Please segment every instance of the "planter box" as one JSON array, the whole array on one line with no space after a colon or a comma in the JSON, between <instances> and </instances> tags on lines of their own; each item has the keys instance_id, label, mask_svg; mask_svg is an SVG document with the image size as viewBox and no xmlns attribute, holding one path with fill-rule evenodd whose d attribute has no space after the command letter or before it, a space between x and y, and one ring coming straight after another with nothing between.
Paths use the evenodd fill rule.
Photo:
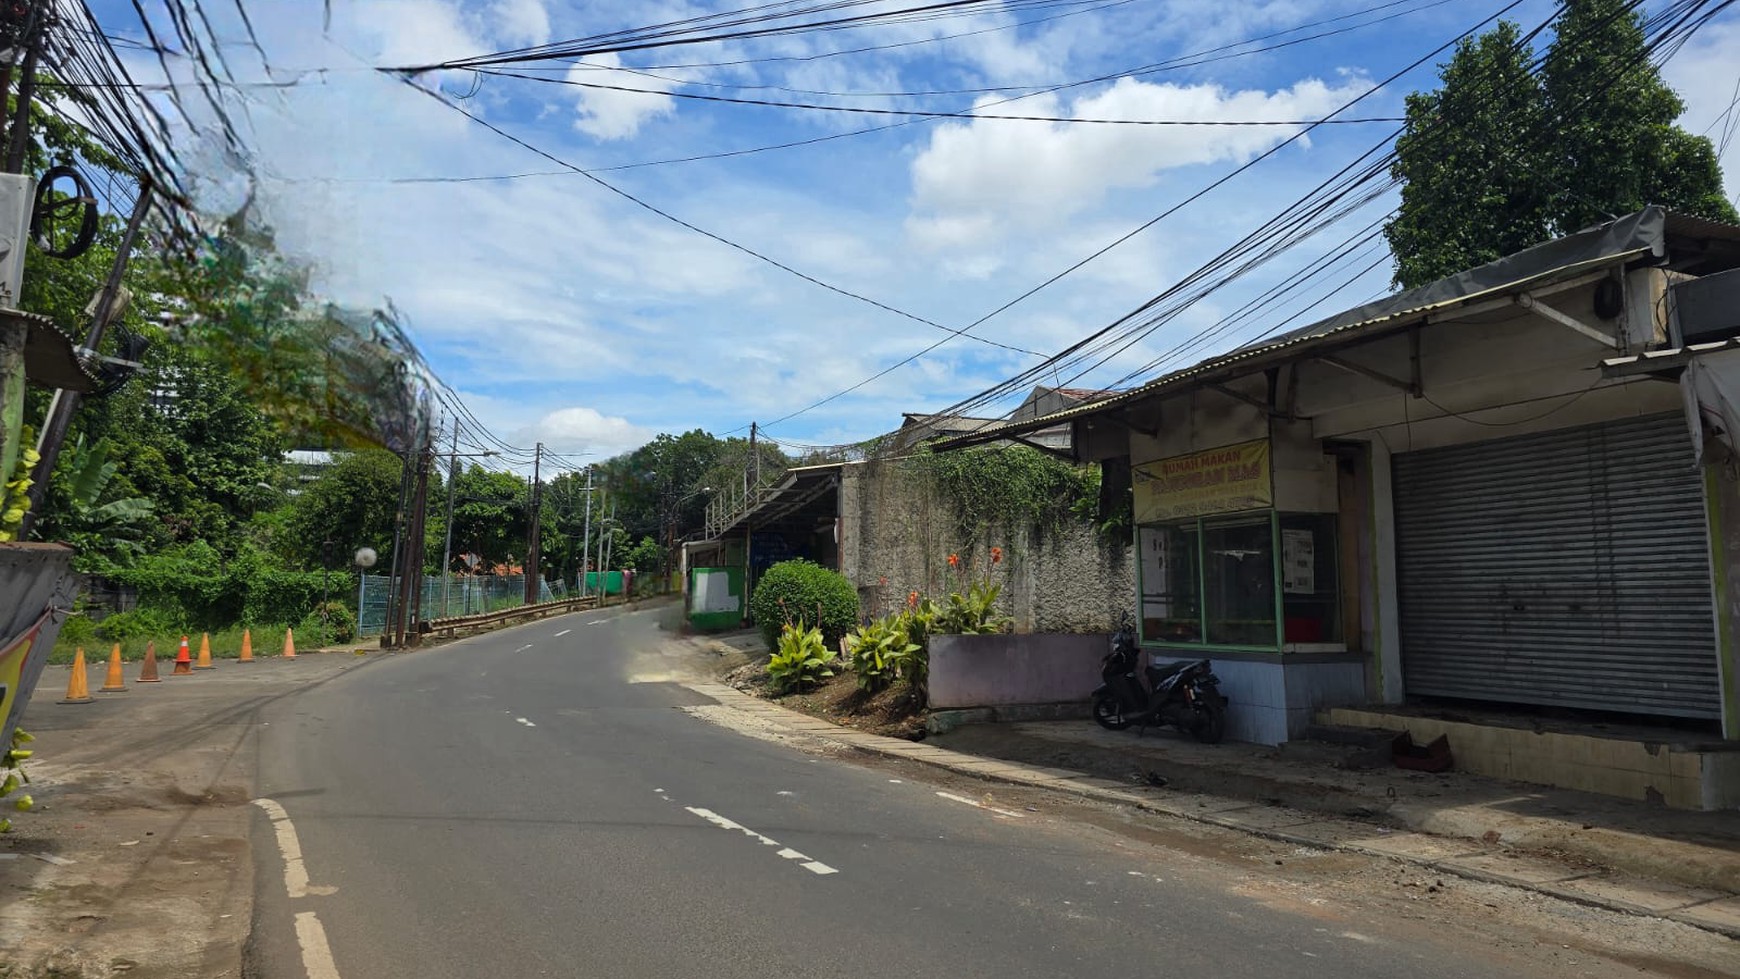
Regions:
<instances>
[{"instance_id":1,"label":"planter box","mask_svg":"<svg viewBox=\"0 0 1740 979\"><path fill-rule=\"evenodd\" d=\"M71 572L72 549L62 545L39 543L0 543L0 645L0 651L36 624L46 610L59 610L47 617L27 650L19 650L17 655L0 658L0 752L10 747L11 733L30 698L77 591L77 577Z\"/></svg>"},{"instance_id":2,"label":"planter box","mask_svg":"<svg viewBox=\"0 0 1740 979\"><path fill-rule=\"evenodd\" d=\"M1085 703L1100 682L1101 660L1108 649L1109 637L1098 634L999 634L991 635L931 635L929 642L929 705L936 710L1034 704Z\"/></svg>"}]
</instances>

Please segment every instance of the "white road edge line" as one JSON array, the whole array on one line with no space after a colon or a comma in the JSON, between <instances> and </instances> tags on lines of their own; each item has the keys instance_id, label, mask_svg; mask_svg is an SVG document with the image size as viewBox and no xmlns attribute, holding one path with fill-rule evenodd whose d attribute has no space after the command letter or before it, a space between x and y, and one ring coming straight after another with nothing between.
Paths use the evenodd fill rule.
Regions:
<instances>
[{"instance_id":1,"label":"white road edge line","mask_svg":"<svg viewBox=\"0 0 1740 979\"><path fill-rule=\"evenodd\" d=\"M300 912L295 915L295 929L303 961L304 969L309 979L340 979L324 929L314 912Z\"/></svg>"},{"instance_id":2,"label":"white road edge line","mask_svg":"<svg viewBox=\"0 0 1740 979\"><path fill-rule=\"evenodd\" d=\"M804 861L798 865L817 875L828 875L838 873L837 869L815 860L800 852L788 847L784 847L776 841L731 820L708 809L696 807L684 807L687 811L723 829L739 831L766 846L782 847L776 855L786 860Z\"/></svg>"},{"instance_id":3,"label":"white road edge line","mask_svg":"<svg viewBox=\"0 0 1740 979\"><path fill-rule=\"evenodd\" d=\"M530 727L534 727L537 725L528 719L523 717L520 717L515 719L520 724Z\"/></svg>"},{"instance_id":4,"label":"white road edge line","mask_svg":"<svg viewBox=\"0 0 1740 979\"><path fill-rule=\"evenodd\" d=\"M1015 818L1025 818L1025 814L993 807L972 799L937 790L936 795L945 799L969 805L1004 817Z\"/></svg>"},{"instance_id":5,"label":"white road edge line","mask_svg":"<svg viewBox=\"0 0 1740 979\"><path fill-rule=\"evenodd\" d=\"M573 630L571 629L565 629L553 635L555 638L559 638L568 634Z\"/></svg>"},{"instance_id":6,"label":"white road edge line","mask_svg":"<svg viewBox=\"0 0 1740 979\"><path fill-rule=\"evenodd\" d=\"M268 798L253 799L253 804L264 810L273 825L280 853L285 865L284 873L287 896L293 899L314 896L329 895L336 892L336 887L314 885L310 883L298 836L288 814L280 804Z\"/></svg>"}]
</instances>

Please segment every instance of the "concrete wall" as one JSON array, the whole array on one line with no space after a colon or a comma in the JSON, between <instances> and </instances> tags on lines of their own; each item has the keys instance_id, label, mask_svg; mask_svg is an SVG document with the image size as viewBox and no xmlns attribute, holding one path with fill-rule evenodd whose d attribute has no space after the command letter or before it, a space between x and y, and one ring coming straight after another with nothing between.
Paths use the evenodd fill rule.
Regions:
<instances>
[{"instance_id":1,"label":"concrete wall","mask_svg":"<svg viewBox=\"0 0 1740 979\"><path fill-rule=\"evenodd\" d=\"M1135 611L1134 549L1125 542L1106 542L1092 525L1066 516L1056 528L991 526L969 536L964 533L949 502L934 491L926 475L898 460L880 460L844 467L840 490L843 571L859 588L863 613L875 616L899 610L912 590L941 599L963 576L950 574L947 556L960 554L967 573L975 579L987 573L1004 589L999 603L1021 633L1105 633L1114 630L1121 614ZM994 567L990 563L990 548L1002 547L1005 559Z\"/></svg>"},{"instance_id":2,"label":"concrete wall","mask_svg":"<svg viewBox=\"0 0 1740 979\"><path fill-rule=\"evenodd\" d=\"M1207 652L1215 675L1221 680L1220 691L1228 698L1227 738L1238 741L1274 745L1304 736L1317 711L1326 706L1339 706L1363 703L1365 696L1365 664L1360 657L1333 658L1292 655ZM1201 659L1202 655L1177 657L1158 651L1150 654L1151 661L1158 665Z\"/></svg>"},{"instance_id":3,"label":"concrete wall","mask_svg":"<svg viewBox=\"0 0 1740 979\"><path fill-rule=\"evenodd\" d=\"M932 636L930 642L929 704L934 710L1049 703L1085 702L1100 683L1101 661L1110 643L1107 635L1081 634Z\"/></svg>"}]
</instances>

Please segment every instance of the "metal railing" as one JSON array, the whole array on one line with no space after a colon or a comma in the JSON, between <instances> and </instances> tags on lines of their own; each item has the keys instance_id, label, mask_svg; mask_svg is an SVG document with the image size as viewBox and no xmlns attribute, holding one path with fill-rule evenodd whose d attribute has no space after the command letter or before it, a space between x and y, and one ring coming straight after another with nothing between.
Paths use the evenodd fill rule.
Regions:
<instances>
[{"instance_id":1,"label":"metal railing","mask_svg":"<svg viewBox=\"0 0 1740 979\"><path fill-rule=\"evenodd\" d=\"M426 575L422 584L420 600L421 619L425 620L491 613L524 605L524 575L462 575ZM384 630L389 597L398 580L383 574L361 576L357 594L359 636L378 635ZM540 602L563 599L568 591L563 582L542 581L540 585Z\"/></svg>"}]
</instances>

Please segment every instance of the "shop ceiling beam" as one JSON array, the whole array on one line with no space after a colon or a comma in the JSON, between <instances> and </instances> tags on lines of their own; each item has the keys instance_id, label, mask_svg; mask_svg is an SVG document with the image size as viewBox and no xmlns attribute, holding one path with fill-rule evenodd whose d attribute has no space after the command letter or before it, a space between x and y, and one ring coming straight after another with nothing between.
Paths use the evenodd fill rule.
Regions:
<instances>
[{"instance_id":1,"label":"shop ceiling beam","mask_svg":"<svg viewBox=\"0 0 1740 979\"><path fill-rule=\"evenodd\" d=\"M1420 388L1417 379L1413 381L1404 380L1367 366L1350 361L1336 355L1324 354L1315 358L1325 364L1356 375L1362 376L1416 396L1420 395Z\"/></svg>"},{"instance_id":2,"label":"shop ceiling beam","mask_svg":"<svg viewBox=\"0 0 1740 979\"><path fill-rule=\"evenodd\" d=\"M1518 306L1530 311L1543 318L1568 328L1584 336L1615 349L1620 349L1620 344L1617 338L1591 326L1541 301L1533 294L1525 292L1517 295L1514 300Z\"/></svg>"},{"instance_id":3,"label":"shop ceiling beam","mask_svg":"<svg viewBox=\"0 0 1740 979\"><path fill-rule=\"evenodd\" d=\"M1262 399L1237 390L1217 382L1204 382L1204 387L1253 406L1273 417L1296 420L1294 416L1276 408Z\"/></svg>"}]
</instances>

